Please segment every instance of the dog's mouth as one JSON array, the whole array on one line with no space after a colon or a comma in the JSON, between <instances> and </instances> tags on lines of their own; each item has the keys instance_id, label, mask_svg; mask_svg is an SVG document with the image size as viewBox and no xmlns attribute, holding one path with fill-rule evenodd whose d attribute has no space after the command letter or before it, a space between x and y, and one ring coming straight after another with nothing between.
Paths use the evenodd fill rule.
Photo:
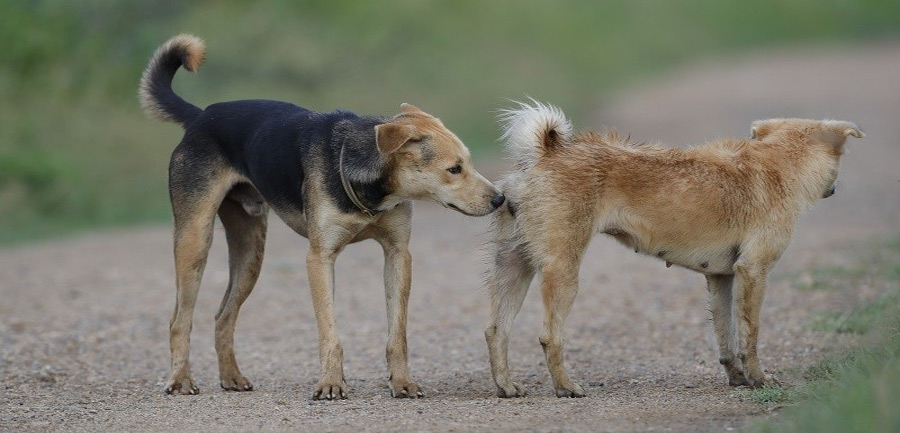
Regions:
<instances>
[{"instance_id":1,"label":"dog's mouth","mask_svg":"<svg viewBox=\"0 0 900 433\"><path fill-rule=\"evenodd\" d=\"M449 203L445 205L447 206L447 207L455 210L467 216L475 216L475 215L468 212L464 211L455 205L451 203Z\"/></svg>"},{"instance_id":2,"label":"dog's mouth","mask_svg":"<svg viewBox=\"0 0 900 433\"><path fill-rule=\"evenodd\" d=\"M822 199L830 197L835 194L836 188L835 184L830 187L823 193Z\"/></svg>"}]
</instances>

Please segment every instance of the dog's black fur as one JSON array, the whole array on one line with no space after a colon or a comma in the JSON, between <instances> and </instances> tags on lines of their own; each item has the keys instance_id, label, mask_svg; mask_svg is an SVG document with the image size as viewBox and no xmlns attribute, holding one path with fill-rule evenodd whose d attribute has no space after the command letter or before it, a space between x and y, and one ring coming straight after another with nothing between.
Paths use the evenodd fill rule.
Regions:
<instances>
[{"instance_id":1,"label":"dog's black fur","mask_svg":"<svg viewBox=\"0 0 900 433\"><path fill-rule=\"evenodd\" d=\"M386 183L387 168L375 144L375 126L384 122L383 118L358 116L350 112L338 111L327 113L314 112L289 103L264 100L245 100L213 104L192 119L185 119L185 137L173 153L173 163L181 153L218 151L237 171L249 179L266 201L279 213L304 211L303 191L307 176L316 169L322 173L328 195L342 212L359 212L344 190L339 175L341 147L345 147L343 158L344 170L358 196L371 209L375 209L390 192Z\"/></svg>"},{"instance_id":2,"label":"dog's black fur","mask_svg":"<svg viewBox=\"0 0 900 433\"><path fill-rule=\"evenodd\" d=\"M386 182L387 167L375 144L375 126L386 121L381 117L363 117L347 111L315 112L290 103L270 100L245 100L215 103L203 110L179 97L171 88L172 80L186 53L174 49L162 61L162 65L150 77L148 90L161 109L185 129L184 137L173 154L170 168L182 161L197 161L195 157L181 158L188 155L203 155L202 161L216 153L249 180L262 197L280 214L304 211L303 185L309 172L321 170L328 195L342 212L359 212L344 190L339 175L341 147L345 147L343 158L344 171L360 200L370 209L377 209L384 197L390 193ZM201 171L170 169L170 182L175 189L186 191L189 185L202 184L196 177Z\"/></svg>"}]
</instances>

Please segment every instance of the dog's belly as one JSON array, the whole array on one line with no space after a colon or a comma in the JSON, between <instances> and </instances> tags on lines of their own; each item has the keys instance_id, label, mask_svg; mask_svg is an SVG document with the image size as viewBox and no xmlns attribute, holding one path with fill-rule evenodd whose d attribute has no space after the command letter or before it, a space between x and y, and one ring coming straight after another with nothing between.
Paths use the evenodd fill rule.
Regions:
<instances>
[{"instance_id":1,"label":"dog's belly","mask_svg":"<svg viewBox=\"0 0 900 433\"><path fill-rule=\"evenodd\" d=\"M704 242L700 239L691 239L695 242L679 243L666 240L655 242L619 228L611 228L602 232L614 237L617 241L639 253L656 257L665 261L667 266L676 265L709 275L732 274L734 265L739 255L739 249L736 243L722 242Z\"/></svg>"},{"instance_id":2,"label":"dog's belly","mask_svg":"<svg viewBox=\"0 0 900 433\"><path fill-rule=\"evenodd\" d=\"M705 274L709 275L734 274L733 267L738 255L733 248L725 246L717 248L697 249L681 249L675 248L667 249L660 249L653 255L666 261L667 267L673 264Z\"/></svg>"},{"instance_id":3,"label":"dog's belly","mask_svg":"<svg viewBox=\"0 0 900 433\"><path fill-rule=\"evenodd\" d=\"M307 222L306 216L304 212L300 210L289 209L273 206L273 209L282 221L295 232L304 237L308 237Z\"/></svg>"}]
</instances>

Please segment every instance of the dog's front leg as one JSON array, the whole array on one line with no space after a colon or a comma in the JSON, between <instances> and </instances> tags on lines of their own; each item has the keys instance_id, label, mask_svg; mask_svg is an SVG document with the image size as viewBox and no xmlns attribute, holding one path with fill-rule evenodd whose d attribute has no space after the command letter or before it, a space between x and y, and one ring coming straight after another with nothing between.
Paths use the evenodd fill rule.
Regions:
<instances>
[{"instance_id":1,"label":"dog's front leg","mask_svg":"<svg viewBox=\"0 0 900 433\"><path fill-rule=\"evenodd\" d=\"M310 248L307 258L308 274L319 335L319 352L322 371L320 380L316 390L313 395L313 399L347 399L347 387L343 376L342 363L343 353L336 326L333 297L334 291L334 263L339 250L318 244L311 239Z\"/></svg>"},{"instance_id":2,"label":"dog's front leg","mask_svg":"<svg viewBox=\"0 0 900 433\"><path fill-rule=\"evenodd\" d=\"M411 255L408 249L408 242L382 242L385 256L384 279L388 328L388 341L386 350L391 396L400 398L404 397L415 398L424 397L424 392L418 385L411 380L408 365L408 355L406 330L407 326L408 301L410 293L411 279Z\"/></svg>"},{"instance_id":3,"label":"dog's front leg","mask_svg":"<svg viewBox=\"0 0 900 433\"><path fill-rule=\"evenodd\" d=\"M766 289L766 279L770 262L761 260L755 261L742 259L734 266L738 281L735 297L736 311L738 315L736 319L740 325L740 339L738 357L742 362L748 385L752 387L759 387L765 385L766 378L759 361L757 351L760 311Z\"/></svg>"},{"instance_id":4,"label":"dog's front leg","mask_svg":"<svg viewBox=\"0 0 900 433\"><path fill-rule=\"evenodd\" d=\"M733 287L734 275L706 275L709 297L709 305L714 329L719 348L719 361L727 372L729 385L734 386L748 385L741 362L737 355L739 350L738 346L737 325L733 319L732 309L733 297Z\"/></svg>"},{"instance_id":5,"label":"dog's front leg","mask_svg":"<svg viewBox=\"0 0 900 433\"><path fill-rule=\"evenodd\" d=\"M386 348L386 356L389 375L389 384L392 396L400 398L415 398L424 397L424 391L411 380L408 366L407 327L408 302L411 288L411 255L408 247L410 238L412 209L411 205L407 202L384 214L378 222L377 229L371 232L373 238L382 246L384 253L384 282L388 331L388 340Z\"/></svg>"}]
</instances>

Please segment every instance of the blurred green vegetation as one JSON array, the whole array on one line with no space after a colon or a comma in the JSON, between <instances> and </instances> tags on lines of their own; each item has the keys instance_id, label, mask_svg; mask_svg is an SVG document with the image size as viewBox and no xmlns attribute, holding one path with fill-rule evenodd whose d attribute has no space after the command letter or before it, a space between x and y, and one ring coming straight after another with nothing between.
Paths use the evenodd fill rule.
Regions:
<instances>
[{"instance_id":1,"label":"blurred green vegetation","mask_svg":"<svg viewBox=\"0 0 900 433\"><path fill-rule=\"evenodd\" d=\"M883 0L678 1L401 0L377 2L345 1L228 1L0 0L0 38L8 42L0 55L0 244L44 237L90 227L159 220L167 216L166 168L169 154L181 136L178 126L153 123L142 115L136 100L137 81L154 48L176 33L191 32L208 40L208 62L198 74L179 73L175 83L177 92L199 106L227 99L266 98L285 100L320 111L343 108L366 114L393 115L401 102L410 102L440 116L478 155L493 155L498 132L493 116L498 107L527 95L563 106L577 122L611 90L700 57L733 53L778 44L826 43L894 37L900 32L900 2Z\"/></svg>"}]
</instances>

